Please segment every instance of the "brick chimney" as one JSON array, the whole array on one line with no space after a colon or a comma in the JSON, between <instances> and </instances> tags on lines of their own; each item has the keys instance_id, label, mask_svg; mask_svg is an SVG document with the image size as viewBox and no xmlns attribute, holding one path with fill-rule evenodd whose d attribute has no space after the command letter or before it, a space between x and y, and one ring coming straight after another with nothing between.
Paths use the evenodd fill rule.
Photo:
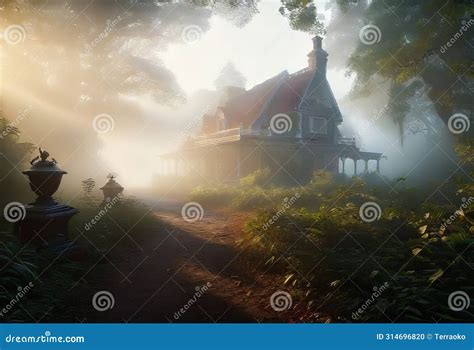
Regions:
<instances>
[{"instance_id":1,"label":"brick chimney","mask_svg":"<svg viewBox=\"0 0 474 350\"><path fill-rule=\"evenodd\" d=\"M311 70L315 70L318 74L326 75L328 53L322 48L322 40L323 40L320 36L316 36L312 39L313 43L313 49L308 55L308 68Z\"/></svg>"}]
</instances>

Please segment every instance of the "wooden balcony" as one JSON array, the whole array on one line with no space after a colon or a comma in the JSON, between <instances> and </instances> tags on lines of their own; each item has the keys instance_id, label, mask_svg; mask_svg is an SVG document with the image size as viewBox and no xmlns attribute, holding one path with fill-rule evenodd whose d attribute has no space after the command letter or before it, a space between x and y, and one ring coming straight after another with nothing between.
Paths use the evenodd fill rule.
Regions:
<instances>
[{"instance_id":1,"label":"wooden balcony","mask_svg":"<svg viewBox=\"0 0 474 350\"><path fill-rule=\"evenodd\" d=\"M225 143L238 141L242 139L243 136L251 136L270 137L271 135L270 131L264 132L255 132L250 129L246 129L241 127L242 128L237 128L229 129L205 135L197 136L189 139L186 144L187 147L200 146L216 145Z\"/></svg>"},{"instance_id":2,"label":"wooden balcony","mask_svg":"<svg viewBox=\"0 0 474 350\"><path fill-rule=\"evenodd\" d=\"M185 147L207 146L220 144L238 141L242 139L242 137L249 136L256 136L264 138L272 137L270 130L268 130L265 132L255 132L250 129L240 128L233 128L205 135L196 136L191 138L186 142ZM343 145L357 147L357 143L355 138L341 137L337 140L339 145ZM297 137L295 137L295 141L300 139Z\"/></svg>"},{"instance_id":3,"label":"wooden balcony","mask_svg":"<svg viewBox=\"0 0 474 350\"><path fill-rule=\"evenodd\" d=\"M235 128L233 129L229 129L210 134L198 136L192 138L187 141L187 146L200 146L215 145L224 143L237 141L241 139L241 128Z\"/></svg>"}]
</instances>

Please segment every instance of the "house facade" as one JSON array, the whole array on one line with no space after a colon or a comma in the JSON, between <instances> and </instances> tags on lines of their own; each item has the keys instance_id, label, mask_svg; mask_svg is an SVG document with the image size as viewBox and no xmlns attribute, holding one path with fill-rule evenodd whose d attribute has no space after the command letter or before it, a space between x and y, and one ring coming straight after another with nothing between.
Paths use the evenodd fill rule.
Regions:
<instances>
[{"instance_id":1,"label":"house facade","mask_svg":"<svg viewBox=\"0 0 474 350\"><path fill-rule=\"evenodd\" d=\"M362 152L357 146L355 140L342 137L338 127L344 121L326 76L328 54L322 47L322 39L316 36L313 40L313 49L308 55L308 67L292 74L285 71L248 90L236 87L226 87L217 108L211 113L204 115L200 134L189 139L178 152L161 156L163 173L193 174L220 181L233 181L259 170L269 169L272 175L299 184L307 182L313 175L315 171L323 170L335 173L344 172L347 158L354 162L356 174L358 162L362 161L363 172L368 171L368 163L373 160L377 162L377 172L382 153Z\"/></svg>"}]
</instances>

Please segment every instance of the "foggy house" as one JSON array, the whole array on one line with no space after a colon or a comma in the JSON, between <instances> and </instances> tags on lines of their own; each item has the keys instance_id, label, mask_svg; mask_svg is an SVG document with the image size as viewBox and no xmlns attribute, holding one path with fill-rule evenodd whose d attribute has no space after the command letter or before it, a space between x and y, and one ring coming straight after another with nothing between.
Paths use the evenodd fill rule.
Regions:
<instances>
[{"instance_id":1,"label":"foggy house","mask_svg":"<svg viewBox=\"0 0 474 350\"><path fill-rule=\"evenodd\" d=\"M190 138L179 151L161 156L162 173L178 175L186 174L200 176L219 181L235 181L258 170L269 169L274 178L280 178L297 184L307 182L315 171L322 170L334 173L345 172L346 159L351 159L356 165L356 173L368 170L368 161L376 161L378 172L381 153L363 152L358 148L354 139L343 137L338 128L343 119L326 76L328 54L322 47L322 38L316 36L313 40L313 49L308 55L308 67L290 75L286 70L248 90L230 86L223 89L218 107L211 113L204 115L200 135ZM364 160L364 169L357 169L357 160Z\"/></svg>"}]
</instances>

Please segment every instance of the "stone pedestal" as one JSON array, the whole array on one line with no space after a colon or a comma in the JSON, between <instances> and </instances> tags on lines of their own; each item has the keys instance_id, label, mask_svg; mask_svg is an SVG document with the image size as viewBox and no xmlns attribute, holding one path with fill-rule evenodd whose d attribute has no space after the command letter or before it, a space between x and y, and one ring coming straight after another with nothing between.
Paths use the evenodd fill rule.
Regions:
<instances>
[{"instance_id":1,"label":"stone pedestal","mask_svg":"<svg viewBox=\"0 0 474 350\"><path fill-rule=\"evenodd\" d=\"M52 197L60 185L62 177L67 172L59 168L55 160L48 161L49 153L39 148L40 155L31 161L31 168L23 173L28 176L31 188L38 196L37 200L25 207L26 211L24 219L17 223L16 231L22 243L31 243L40 249L47 249L53 253L62 255L65 254L72 258L79 258L83 255L78 245L69 240L68 235L68 222L78 211L70 206L58 203Z\"/></svg>"},{"instance_id":2,"label":"stone pedestal","mask_svg":"<svg viewBox=\"0 0 474 350\"><path fill-rule=\"evenodd\" d=\"M36 202L26 206L26 214L24 219L18 223L18 235L22 243L32 243L40 248L45 248L56 254L60 254L78 252L80 247L76 244L71 242L68 237L68 223L72 216L79 212L77 210L69 206L62 204L50 202L49 204L38 204Z\"/></svg>"}]
</instances>

